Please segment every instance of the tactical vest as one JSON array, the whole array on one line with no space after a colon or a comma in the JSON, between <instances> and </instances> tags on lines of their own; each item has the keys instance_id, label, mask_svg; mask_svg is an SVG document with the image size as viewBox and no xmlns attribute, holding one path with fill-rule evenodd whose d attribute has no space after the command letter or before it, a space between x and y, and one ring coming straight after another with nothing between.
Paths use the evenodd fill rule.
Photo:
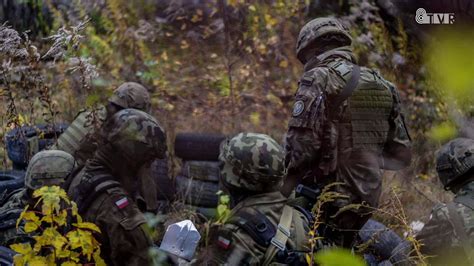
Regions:
<instances>
[{"instance_id":1,"label":"tactical vest","mask_svg":"<svg viewBox=\"0 0 474 266\"><path fill-rule=\"evenodd\" d=\"M237 226L247 233L258 245L267 247L263 260L262 265L268 265L273 262L281 263L291 265L306 265L301 263L304 261L304 248L301 247L301 250L292 250L288 249L286 243L290 235L290 228L293 223L295 227L296 239L305 239L306 233L303 226L303 220L291 206L285 204L278 226L275 226L265 215L255 208L251 207L245 207L238 210L227 222Z\"/></svg>"},{"instance_id":2,"label":"tactical vest","mask_svg":"<svg viewBox=\"0 0 474 266\"><path fill-rule=\"evenodd\" d=\"M338 150L342 150L348 148L373 151L381 154L383 148L386 143L390 126L389 122L393 107L393 98L392 91L394 88L375 71L367 68L362 67L360 73L359 81L351 96L343 103L343 112L339 120L339 144ZM328 67L334 69L347 83L351 76L353 65L347 61L343 60L337 60L329 63ZM348 143L341 140L352 140Z\"/></svg>"},{"instance_id":3,"label":"tactical vest","mask_svg":"<svg viewBox=\"0 0 474 266\"><path fill-rule=\"evenodd\" d=\"M82 144L86 141L86 137L94 133L95 129L95 125L93 125L92 118L92 112L88 111L83 111L78 114L74 120L65 131L65 132L60 135L56 144L52 148L64 151L76 157L77 156L77 152L81 147ZM105 120L106 114L106 110L103 106L97 112L97 118L101 124ZM83 164L87 158L75 158Z\"/></svg>"}]
</instances>

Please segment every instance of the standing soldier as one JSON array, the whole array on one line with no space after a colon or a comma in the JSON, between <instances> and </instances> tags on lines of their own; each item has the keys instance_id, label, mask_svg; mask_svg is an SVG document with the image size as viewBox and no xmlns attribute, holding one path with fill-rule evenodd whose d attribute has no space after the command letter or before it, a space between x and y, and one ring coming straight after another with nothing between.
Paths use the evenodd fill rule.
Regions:
<instances>
[{"instance_id":1,"label":"standing soldier","mask_svg":"<svg viewBox=\"0 0 474 266\"><path fill-rule=\"evenodd\" d=\"M75 159L69 154L62 151L45 150L35 154L30 161L25 176L25 188L14 191L3 200L7 201L0 207L0 246L7 246L20 240L24 237L28 237L21 228L17 231L15 224L21 213L27 205L33 206L37 203L33 198L33 191L44 186L60 186L68 176L72 173L75 166Z\"/></svg>"},{"instance_id":2,"label":"standing soldier","mask_svg":"<svg viewBox=\"0 0 474 266\"><path fill-rule=\"evenodd\" d=\"M217 232L213 246L212 259L213 263L229 265L267 265L272 262L294 265L305 262L304 255L307 251L308 241L308 219L300 212L286 204L287 200L279 191L284 177L283 150L277 142L267 135L250 133L241 133L231 139L226 141L222 144L219 158L221 162L221 181L225 189L230 195L233 207L229 219Z\"/></svg>"},{"instance_id":3,"label":"standing soldier","mask_svg":"<svg viewBox=\"0 0 474 266\"><path fill-rule=\"evenodd\" d=\"M345 196L326 205L324 209L327 232L336 243L347 247L351 245L356 233L370 217L369 208L346 208L355 204L360 204L377 207L381 191L382 175L381 169L397 170L408 166L411 160L410 140L401 110L400 97L394 85L383 78L377 71L357 65L351 48L352 37L336 18L317 18L306 24L299 34L296 50L298 59L304 64L304 73L299 83L286 140L286 164L288 172L282 192L288 197L296 185L300 184L319 189L329 184L336 183L334 190Z\"/></svg>"},{"instance_id":4,"label":"standing soldier","mask_svg":"<svg viewBox=\"0 0 474 266\"><path fill-rule=\"evenodd\" d=\"M134 200L140 183L139 174L142 169L148 169L148 165L156 158L164 158L166 151L166 138L164 130L153 117L141 111L134 109L125 109L116 113L104 124L102 133L101 142L92 159L87 160L84 172L79 182L71 188L72 192L71 198L77 203L79 212L85 220L95 223L101 230L101 247L104 258L108 265L149 265L148 250L151 244L151 239L142 228L146 221L144 215L138 208Z\"/></svg>"},{"instance_id":5,"label":"standing soldier","mask_svg":"<svg viewBox=\"0 0 474 266\"><path fill-rule=\"evenodd\" d=\"M437 169L438 175L445 188L456 194L452 203L444 204L438 204L432 211L430 220L424 227L417 237L422 243L421 251L427 255L434 256L429 262L436 265L474 265L474 139L459 138L450 142L443 146L438 154L437 161Z\"/></svg>"}]
</instances>

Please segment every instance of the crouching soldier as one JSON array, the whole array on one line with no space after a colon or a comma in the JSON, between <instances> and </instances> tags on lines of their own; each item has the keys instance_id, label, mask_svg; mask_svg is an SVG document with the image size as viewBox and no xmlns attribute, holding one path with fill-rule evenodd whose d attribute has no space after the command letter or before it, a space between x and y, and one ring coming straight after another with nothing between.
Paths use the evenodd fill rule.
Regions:
<instances>
[{"instance_id":1,"label":"crouching soldier","mask_svg":"<svg viewBox=\"0 0 474 266\"><path fill-rule=\"evenodd\" d=\"M112 96L109 98L106 106L100 108L96 113L89 110L85 110L79 113L75 119L63 134L60 135L57 142L52 148L66 151L76 158L78 165L74 175L83 175L83 171L79 171L84 167L86 160L92 158L100 140L100 132L103 126L113 115L119 111L127 108L131 108L143 111L149 113L151 108L150 95L145 87L135 82L126 82L121 85L114 91ZM156 190L150 188L156 186L148 170L143 172L144 178L141 178L140 193L136 195L140 202L139 206L142 211L154 212L158 207ZM64 187L71 195L71 188L78 185L72 182L81 180L79 178L70 179L66 183Z\"/></svg>"},{"instance_id":2,"label":"crouching soldier","mask_svg":"<svg viewBox=\"0 0 474 266\"><path fill-rule=\"evenodd\" d=\"M290 206L286 205L286 198L279 192L284 174L284 153L282 148L277 142L267 135L250 133L242 133L222 143L219 159L221 163L221 181L225 189L229 193L233 207L230 217L215 235L212 250L212 264L241 265L266 265L273 262L285 264L297 265L304 262L304 254L307 250L308 240L307 236L308 228L308 218L302 213Z\"/></svg>"},{"instance_id":3,"label":"crouching soldier","mask_svg":"<svg viewBox=\"0 0 474 266\"><path fill-rule=\"evenodd\" d=\"M433 209L430 220L418 235L418 239L422 242L422 252L430 256L435 256L429 262L435 265L474 265L474 140L462 138L458 138L448 143L442 147L438 154L437 161L437 171L440 179L446 189L456 193L453 202L445 204L440 204Z\"/></svg>"},{"instance_id":4,"label":"crouching soldier","mask_svg":"<svg viewBox=\"0 0 474 266\"><path fill-rule=\"evenodd\" d=\"M16 223L21 213L27 205L31 206L36 204L36 200L32 199L33 191L44 186L60 186L68 176L72 173L75 166L75 160L70 154L60 151L46 150L48 151L42 151L34 155L30 161L25 176L25 187L12 192L3 200L4 204L0 208L0 246L7 246L22 240L29 236L23 232L22 228L16 229Z\"/></svg>"},{"instance_id":5,"label":"crouching soldier","mask_svg":"<svg viewBox=\"0 0 474 266\"><path fill-rule=\"evenodd\" d=\"M92 159L87 160L84 173L71 189L72 193L71 197L77 204L80 213L85 220L95 223L101 230L101 244L102 256L108 265L149 265L148 249L151 244L151 238L142 227L146 221L144 216L137 206L134 200L138 190L140 172L144 169L148 169L148 165L156 158L164 158L166 151L166 139L164 130L158 122L151 116L141 111L133 109L125 109L116 113L104 124L101 138L102 142L96 151Z\"/></svg>"}]
</instances>

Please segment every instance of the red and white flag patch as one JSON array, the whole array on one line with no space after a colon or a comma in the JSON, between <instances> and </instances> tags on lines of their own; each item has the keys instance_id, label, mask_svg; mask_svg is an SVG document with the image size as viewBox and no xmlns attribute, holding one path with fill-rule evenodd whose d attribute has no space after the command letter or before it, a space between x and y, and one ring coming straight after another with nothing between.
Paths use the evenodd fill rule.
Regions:
<instances>
[{"instance_id":1,"label":"red and white flag patch","mask_svg":"<svg viewBox=\"0 0 474 266\"><path fill-rule=\"evenodd\" d=\"M218 239L218 246L224 249L228 249L230 246L231 241L230 240L225 238L221 236L219 236Z\"/></svg>"},{"instance_id":2,"label":"red and white flag patch","mask_svg":"<svg viewBox=\"0 0 474 266\"><path fill-rule=\"evenodd\" d=\"M128 199L125 197L124 197L119 200L115 202L115 205L120 209L122 209L129 205Z\"/></svg>"}]
</instances>

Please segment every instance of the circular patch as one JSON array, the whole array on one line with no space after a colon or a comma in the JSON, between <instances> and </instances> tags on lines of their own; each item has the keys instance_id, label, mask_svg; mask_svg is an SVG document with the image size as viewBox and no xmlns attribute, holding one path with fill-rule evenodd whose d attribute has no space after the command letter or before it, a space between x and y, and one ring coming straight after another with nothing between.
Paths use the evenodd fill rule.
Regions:
<instances>
[{"instance_id":1,"label":"circular patch","mask_svg":"<svg viewBox=\"0 0 474 266\"><path fill-rule=\"evenodd\" d=\"M293 116L299 116L302 112L303 114L304 109L305 105L304 107L304 102L300 100L299 100L295 102L293 110Z\"/></svg>"}]
</instances>

